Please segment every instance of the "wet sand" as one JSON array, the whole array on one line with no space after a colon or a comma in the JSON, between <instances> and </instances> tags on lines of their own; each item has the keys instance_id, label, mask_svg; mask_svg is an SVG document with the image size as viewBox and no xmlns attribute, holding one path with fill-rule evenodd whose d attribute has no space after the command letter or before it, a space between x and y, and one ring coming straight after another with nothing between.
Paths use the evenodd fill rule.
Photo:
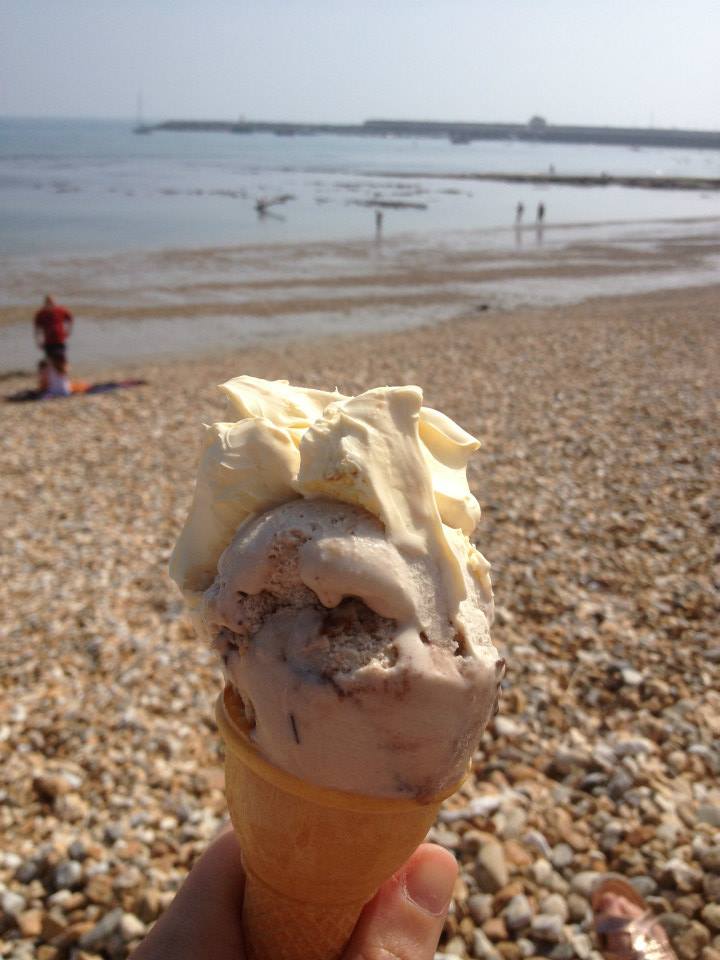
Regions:
<instances>
[{"instance_id":1,"label":"wet sand","mask_svg":"<svg viewBox=\"0 0 720 960\"><path fill-rule=\"evenodd\" d=\"M720 257L717 220L689 220L619 224L527 225L508 230L395 237L377 242L317 243L158 251L114 256L40 260L29 266L26 260L5 259L4 305L0 305L0 371L30 369L37 359L29 328L37 291L49 289L75 312L77 323L70 349L77 370L161 357L171 360L277 340L400 329L443 321L474 311L502 311L528 305L561 305L591 298L715 283Z\"/></svg>"}]
</instances>

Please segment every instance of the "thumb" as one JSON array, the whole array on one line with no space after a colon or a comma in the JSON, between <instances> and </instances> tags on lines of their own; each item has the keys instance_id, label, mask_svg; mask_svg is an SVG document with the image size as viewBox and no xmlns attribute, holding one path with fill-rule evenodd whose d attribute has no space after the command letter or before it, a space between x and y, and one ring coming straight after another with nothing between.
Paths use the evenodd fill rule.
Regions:
<instances>
[{"instance_id":1,"label":"thumb","mask_svg":"<svg viewBox=\"0 0 720 960\"><path fill-rule=\"evenodd\" d=\"M363 911L342 960L432 960L444 923L458 870L456 862L450 853L437 845L423 844L414 853L404 866L385 883Z\"/></svg>"}]
</instances>

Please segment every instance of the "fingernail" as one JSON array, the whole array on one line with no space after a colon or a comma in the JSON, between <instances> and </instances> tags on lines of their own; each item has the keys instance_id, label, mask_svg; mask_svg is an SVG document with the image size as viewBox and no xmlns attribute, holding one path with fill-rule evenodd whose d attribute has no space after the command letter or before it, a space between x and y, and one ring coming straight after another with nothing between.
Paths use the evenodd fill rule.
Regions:
<instances>
[{"instance_id":1,"label":"fingernail","mask_svg":"<svg viewBox=\"0 0 720 960\"><path fill-rule=\"evenodd\" d=\"M451 898L457 871L450 858L427 855L414 857L408 865L405 875L405 892L409 899L426 912L436 916L444 914L448 907Z\"/></svg>"}]
</instances>

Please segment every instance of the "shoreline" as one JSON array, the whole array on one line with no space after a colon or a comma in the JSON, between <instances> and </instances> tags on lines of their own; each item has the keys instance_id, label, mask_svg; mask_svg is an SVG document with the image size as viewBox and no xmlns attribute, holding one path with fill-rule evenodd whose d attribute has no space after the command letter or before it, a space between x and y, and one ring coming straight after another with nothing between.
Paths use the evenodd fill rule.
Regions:
<instances>
[{"instance_id":1,"label":"shoreline","mask_svg":"<svg viewBox=\"0 0 720 960\"><path fill-rule=\"evenodd\" d=\"M30 329L37 289L49 288L77 317L69 352L73 368L89 369L138 361L150 362L155 354L170 361L231 348L248 349L258 343L409 328L435 324L469 313L502 312L528 306L559 306L589 299L717 284L720 250L715 218L692 220L622 224L610 238L602 225L577 230L546 224L507 228L493 247L488 234L479 231L392 238L378 242L360 242L182 249L60 260L6 263L6 295L16 302L0 306L0 371L34 368L36 357Z\"/></svg>"},{"instance_id":2,"label":"shoreline","mask_svg":"<svg viewBox=\"0 0 720 960\"><path fill-rule=\"evenodd\" d=\"M680 310L686 301L720 301L720 279L712 283L629 293L603 293L561 304L525 303L503 309L491 309L485 303L472 310L453 309L443 318L435 317L405 325L355 327L339 330L318 330L309 336L306 332L280 332L272 336L259 336L244 343L218 344L188 348L175 352L163 352L118 356L100 356L93 360L72 358L71 375L96 381L128 377L148 378L148 383L166 378L169 371L219 369L226 365L229 357L240 357L243 363L252 363L253 358L260 357L263 363L282 364L282 357L306 353L312 343L320 353L352 351L353 343L366 345L381 344L385 339L400 347L406 338L431 336L443 340L453 336L453 331L471 326L496 330L501 323L514 323L520 316L535 332L545 320L559 321L564 315L570 318L588 312L611 316L614 312L629 316L635 309L646 310L649 304L667 307L676 304ZM34 363L24 367L0 366L0 397L25 387L35 379ZM81 394L72 396L71 400L84 399ZM72 355L73 343L70 339L68 352ZM35 361L41 357L40 351L35 351ZM134 327L143 321L132 321Z\"/></svg>"}]
</instances>

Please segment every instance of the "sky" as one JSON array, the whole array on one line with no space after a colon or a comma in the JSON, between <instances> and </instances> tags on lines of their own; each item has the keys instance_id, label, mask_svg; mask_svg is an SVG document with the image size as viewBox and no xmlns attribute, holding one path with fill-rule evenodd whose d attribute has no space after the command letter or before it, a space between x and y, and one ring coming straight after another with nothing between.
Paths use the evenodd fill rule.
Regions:
<instances>
[{"instance_id":1,"label":"sky","mask_svg":"<svg viewBox=\"0 0 720 960\"><path fill-rule=\"evenodd\" d=\"M0 115L133 117L141 92L145 121L179 118L358 122L371 118L522 122L538 114L549 122L720 129L720 0L385 0L47 0L0 0Z\"/></svg>"}]
</instances>

